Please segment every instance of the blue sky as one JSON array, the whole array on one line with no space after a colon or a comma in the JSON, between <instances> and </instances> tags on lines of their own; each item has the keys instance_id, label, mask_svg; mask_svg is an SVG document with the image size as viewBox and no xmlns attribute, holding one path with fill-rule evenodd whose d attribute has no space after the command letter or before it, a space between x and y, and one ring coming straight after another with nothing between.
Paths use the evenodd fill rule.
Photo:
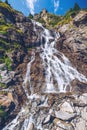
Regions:
<instances>
[{"instance_id":1,"label":"blue sky","mask_svg":"<svg viewBox=\"0 0 87 130\"><path fill-rule=\"evenodd\" d=\"M62 15L66 13L65 12L69 10L69 8L73 7L75 2L76 3L77 3L81 6L79 7L86 8L87 8L87 0L8 0L11 5L11 6L17 10L21 11L22 12L27 16L29 15L29 13L35 14L33 13L38 13L44 8L46 8L49 12Z\"/></svg>"}]
</instances>

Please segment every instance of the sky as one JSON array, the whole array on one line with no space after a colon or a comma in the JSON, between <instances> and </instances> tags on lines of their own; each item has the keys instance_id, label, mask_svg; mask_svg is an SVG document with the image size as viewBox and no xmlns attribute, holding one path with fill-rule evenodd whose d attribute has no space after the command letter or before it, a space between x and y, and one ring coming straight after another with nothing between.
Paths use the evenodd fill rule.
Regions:
<instances>
[{"instance_id":1,"label":"sky","mask_svg":"<svg viewBox=\"0 0 87 130\"><path fill-rule=\"evenodd\" d=\"M57 14L60 15L64 15L70 8L74 6L75 3L78 3L81 8L87 8L87 0L8 0L8 1L14 9L18 10L22 12L23 12L24 15L28 16L30 12L32 14L39 13L42 9L46 8L48 12L49 11L51 13ZM1 0L3 1L5 0Z\"/></svg>"}]
</instances>

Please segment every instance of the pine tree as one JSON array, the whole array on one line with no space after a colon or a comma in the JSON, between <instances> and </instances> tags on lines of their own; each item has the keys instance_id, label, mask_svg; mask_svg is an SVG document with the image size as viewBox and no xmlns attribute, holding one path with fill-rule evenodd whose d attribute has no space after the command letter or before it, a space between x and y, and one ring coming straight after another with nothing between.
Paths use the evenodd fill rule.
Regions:
<instances>
[{"instance_id":1,"label":"pine tree","mask_svg":"<svg viewBox=\"0 0 87 130\"><path fill-rule=\"evenodd\" d=\"M75 4L73 10L75 11L79 11L81 9L79 5L76 3Z\"/></svg>"},{"instance_id":2,"label":"pine tree","mask_svg":"<svg viewBox=\"0 0 87 130\"><path fill-rule=\"evenodd\" d=\"M9 0L5 0L6 5L7 3L11 8L11 6L8 1Z\"/></svg>"},{"instance_id":3,"label":"pine tree","mask_svg":"<svg viewBox=\"0 0 87 130\"><path fill-rule=\"evenodd\" d=\"M5 0L5 2L7 5L8 3L9 5L8 0Z\"/></svg>"},{"instance_id":4,"label":"pine tree","mask_svg":"<svg viewBox=\"0 0 87 130\"><path fill-rule=\"evenodd\" d=\"M30 13L28 17L31 19L33 19L33 15Z\"/></svg>"}]
</instances>

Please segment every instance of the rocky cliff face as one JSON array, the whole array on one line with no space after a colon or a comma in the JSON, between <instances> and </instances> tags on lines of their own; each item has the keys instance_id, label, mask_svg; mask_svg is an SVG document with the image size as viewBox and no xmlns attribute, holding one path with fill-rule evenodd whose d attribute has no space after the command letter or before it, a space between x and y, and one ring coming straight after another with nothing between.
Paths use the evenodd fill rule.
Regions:
<instances>
[{"instance_id":1,"label":"rocky cliff face","mask_svg":"<svg viewBox=\"0 0 87 130\"><path fill-rule=\"evenodd\" d=\"M87 33L87 12L83 11L79 12L73 19L70 23L59 26L52 30L48 31L38 23L35 22L26 17L21 13L14 10L8 5L4 3L0 2L0 129L4 127L4 130L23 130L21 129L28 130L35 130L33 129L40 130L38 129L45 130L45 129L52 130L64 130L62 129L69 130L86 130L87 112L86 113L87 105L87 99L86 101L87 93L87 37L86 39Z\"/></svg>"},{"instance_id":2,"label":"rocky cliff face","mask_svg":"<svg viewBox=\"0 0 87 130\"><path fill-rule=\"evenodd\" d=\"M75 67L82 73L87 76L87 41L86 43L87 37L86 39L87 33L87 27L86 23L87 17L87 12L82 11L73 19L72 23L63 25L62 27L58 28L58 30L61 34L60 40L59 38L57 45L57 48L67 56Z\"/></svg>"}]
</instances>

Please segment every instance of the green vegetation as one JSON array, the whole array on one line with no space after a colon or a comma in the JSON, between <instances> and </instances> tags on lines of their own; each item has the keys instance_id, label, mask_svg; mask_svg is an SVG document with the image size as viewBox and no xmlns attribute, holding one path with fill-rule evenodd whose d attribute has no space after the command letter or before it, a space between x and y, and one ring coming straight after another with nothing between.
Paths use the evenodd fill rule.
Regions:
<instances>
[{"instance_id":1,"label":"green vegetation","mask_svg":"<svg viewBox=\"0 0 87 130\"><path fill-rule=\"evenodd\" d=\"M43 15L42 17L42 15L43 11L39 12L41 13L36 15L33 17L33 15L32 17L30 13L30 18L32 19L33 18L34 19L35 16L35 19L37 21L41 23L47 27L48 28L53 28L57 26L61 26L65 24L67 24L71 22L73 18L74 17L78 14L81 9L77 3L75 3L74 7L69 10L64 16L60 16L46 12L45 18L46 18L45 20ZM46 17L47 15L47 18Z\"/></svg>"},{"instance_id":2,"label":"green vegetation","mask_svg":"<svg viewBox=\"0 0 87 130\"><path fill-rule=\"evenodd\" d=\"M7 34L7 32L9 28L13 28L11 24L5 24L7 25L4 24L2 25L0 25L0 34Z\"/></svg>"},{"instance_id":3,"label":"green vegetation","mask_svg":"<svg viewBox=\"0 0 87 130\"><path fill-rule=\"evenodd\" d=\"M0 63L5 63L6 66L9 71L13 70L12 69L12 63L11 59L3 54L2 58L1 56L0 59Z\"/></svg>"},{"instance_id":4,"label":"green vegetation","mask_svg":"<svg viewBox=\"0 0 87 130\"><path fill-rule=\"evenodd\" d=\"M9 5L8 0L5 0L5 3Z\"/></svg>"},{"instance_id":5,"label":"green vegetation","mask_svg":"<svg viewBox=\"0 0 87 130\"><path fill-rule=\"evenodd\" d=\"M7 88L7 85L3 83L0 82L0 88Z\"/></svg>"},{"instance_id":6,"label":"green vegetation","mask_svg":"<svg viewBox=\"0 0 87 130\"><path fill-rule=\"evenodd\" d=\"M12 66L12 62L10 58L8 57L4 57L4 61L6 66L9 71L13 70L12 69L11 64Z\"/></svg>"},{"instance_id":7,"label":"green vegetation","mask_svg":"<svg viewBox=\"0 0 87 130\"><path fill-rule=\"evenodd\" d=\"M67 24L71 22L73 17L75 17L79 12L81 10L78 4L76 2L74 6L74 7L69 10L63 17L61 21L58 22L56 26Z\"/></svg>"},{"instance_id":8,"label":"green vegetation","mask_svg":"<svg viewBox=\"0 0 87 130\"><path fill-rule=\"evenodd\" d=\"M48 24L52 26L53 27L61 20L61 16L58 16L54 14L49 13L47 14L48 20Z\"/></svg>"},{"instance_id":9,"label":"green vegetation","mask_svg":"<svg viewBox=\"0 0 87 130\"><path fill-rule=\"evenodd\" d=\"M28 17L31 19L33 19L33 15L30 13Z\"/></svg>"},{"instance_id":10,"label":"green vegetation","mask_svg":"<svg viewBox=\"0 0 87 130\"><path fill-rule=\"evenodd\" d=\"M1 73L0 75L0 79L2 79Z\"/></svg>"},{"instance_id":11,"label":"green vegetation","mask_svg":"<svg viewBox=\"0 0 87 130\"><path fill-rule=\"evenodd\" d=\"M5 2L0 2L0 7L8 9L6 10L12 13L14 13L16 11L12 8L11 7L9 3L8 4Z\"/></svg>"},{"instance_id":12,"label":"green vegetation","mask_svg":"<svg viewBox=\"0 0 87 130\"><path fill-rule=\"evenodd\" d=\"M0 108L0 117L4 118L8 115L7 114L3 109L1 105Z\"/></svg>"}]
</instances>

